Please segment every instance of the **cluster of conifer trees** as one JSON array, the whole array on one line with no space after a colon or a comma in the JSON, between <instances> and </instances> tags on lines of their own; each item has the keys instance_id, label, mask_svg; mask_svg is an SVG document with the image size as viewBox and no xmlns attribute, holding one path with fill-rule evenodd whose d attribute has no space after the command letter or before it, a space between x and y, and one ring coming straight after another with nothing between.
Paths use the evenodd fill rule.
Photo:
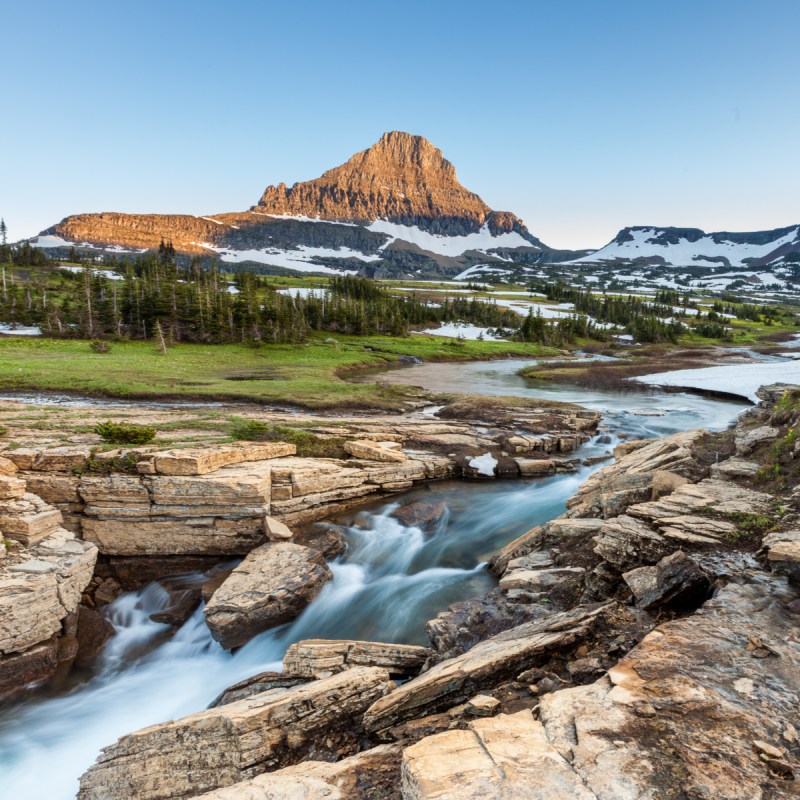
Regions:
<instances>
[{"instance_id":1,"label":"cluster of conifer trees","mask_svg":"<svg viewBox=\"0 0 800 800\"><path fill-rule=\"evenodd\" d=\"M369 279L352 276L333 277L327 289L302 298L277 292L264 277L248 272L237 273L231 285L216 268L204 268L197 260L186 266L177 265L172 245L163 243L158 253L144 254L131 263L116 266L122 279L114 279L109 271L86 268L72 272L62 271L56 285L45 280L13 281L10 270L3 269L0 285L0 322L40 326L44 334L61 337L150 339L163 337L167 342L302 342L311 331L358 335L385 334L400 336L439 323L462 321L480 326L515 331L521 322L517 314L495 304L457 296L444 298L435 304L418 299L415 293L397 298Z\"/></svg>"}]
</instances>

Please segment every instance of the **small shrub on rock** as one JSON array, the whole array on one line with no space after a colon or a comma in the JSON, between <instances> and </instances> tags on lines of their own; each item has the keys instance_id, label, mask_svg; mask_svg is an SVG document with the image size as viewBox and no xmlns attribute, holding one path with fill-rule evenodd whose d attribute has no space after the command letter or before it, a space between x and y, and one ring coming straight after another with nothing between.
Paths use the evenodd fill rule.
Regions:
<instances>
[{"instance_id":1,"label":"small shrub on rock","mask_svg":"<svg viewBox=\"0 0 800 800\"><path fill-rule=\"evenodd\" d=\"M95 353L101 354L105 354L110 353L111 349L108 343L102 340L96 339L91 341L90 345L90 349Z\"/></svg>"},{"instance_id":2,"label":"small shrub on rock","mask_svg":"<svg viewBox=\"0 0 800 800\"><path fill-rule=\"evenodd\" d=\"M248 441L280 441L294 444L297 448L297 455L303 457L314 457L343 459L349 457L344 448L344 439L340 437L315 435L309 431L256 420L245 420L241 419L235 421L230 430L230 434L234 439Z\"/></svg>"},{"instance_id":3,"label":"small shrub on rock","mask_svg":"<svg viewBox=\"0 0 800 800\"><path fill-rule=\"evenodd\" d=\"M156 427L127 423L118 423L107 421L97 425L93 431L105 441L117 444L139 445L149 443L155 436L157 432Z\"/></svg>"}]
</instances>

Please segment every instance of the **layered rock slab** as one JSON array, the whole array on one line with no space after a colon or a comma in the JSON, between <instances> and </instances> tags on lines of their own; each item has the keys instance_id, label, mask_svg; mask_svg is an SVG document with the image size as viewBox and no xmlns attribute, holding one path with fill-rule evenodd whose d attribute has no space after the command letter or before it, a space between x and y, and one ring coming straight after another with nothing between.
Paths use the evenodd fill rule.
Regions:
<instances>
[{"instance_id":1,"label":"layered rock slab","mask_svg":"<svg viewBox=\"0 0 800 800\"><path fill-rule=\"evenodd\" d=\"M271 542L255 549L232 572L212 595L204 610L205 618L213 637L227 649L243 645L257 633L290 621L302 612L332 575L319 551L288 542Z\"/></svg>"},{"instance_id":2,"label":"layered rock slab","mask_svg":"<svg viewBox=\"0 0 800 800\"><path fill-rule=\"evenodd\" d=\"M462 655L441 662L419 676L407 682L376 702L367 712L364 719L365 727L370 731L379 733L407 720L449 708L472 697L480 691L489 688L518 673L540 656L569 648L588 634L596 617L602 612L604 606L591 607L579 606L571 611L555 614L544 620L522 624L479 643Z\"/></svg>"},{"instance_id":3,"label":"layered rock slab","mask_svg":"<svg viewBox=\"0 0 800 800\"><path fill-rule=\"evenodd\" d=\"M359 719L364 710L390 687L387 671L376 668L355 668L326 679L286 689L276 689L170 722L149 727L123 737L115 744L104 749L97 761L81 778L78 800L173 800L201 795L307 759L340 757L355 752L360 732Z\"/></svg>"},{"instance_id":4,"label":"layered rock slab","mask_svg":"<svg viewBox=\"0 0 800 800\"><path fill-rule=\"evenodd\" d=\"M375 666L387 669L391 675L400 677L418 674L426 660L432 655L432 651L427 648L419 646L348 640L319 640L304 640L289 646L284 656L283 665L285 673L304 677L321 678L357 666Z\"/></svg>"}]
</instances>

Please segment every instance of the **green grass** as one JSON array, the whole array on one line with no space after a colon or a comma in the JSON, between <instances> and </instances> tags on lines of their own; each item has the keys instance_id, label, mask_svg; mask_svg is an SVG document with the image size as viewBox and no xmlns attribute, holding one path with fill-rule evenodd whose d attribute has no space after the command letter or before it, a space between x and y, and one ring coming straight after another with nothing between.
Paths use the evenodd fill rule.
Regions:
<instances>
[{"instance_id":1,"label":"green grass","mask_svg":"<svg viewBox=\"0 0 800 800\"><path fill-rule=\"evenodd\" d=\"M335 343L327 342L328 336L317 336L305 345L176 345L165 355L157 354L152 342L113 342L109 354L95 354L86 340L0 338L0 390L38 390L131 398L176 398L256 402L317 408L401 408L403 400L418 395L418 391L402 386L347 382L343 377L350 370L387 365L405 354L429 361L490 359L516 355L530 358L554 352L535 345L505 342L455 341L440 337L414 335L406 338L378 337L336 337Z\"/></svg>"}]
</instances>

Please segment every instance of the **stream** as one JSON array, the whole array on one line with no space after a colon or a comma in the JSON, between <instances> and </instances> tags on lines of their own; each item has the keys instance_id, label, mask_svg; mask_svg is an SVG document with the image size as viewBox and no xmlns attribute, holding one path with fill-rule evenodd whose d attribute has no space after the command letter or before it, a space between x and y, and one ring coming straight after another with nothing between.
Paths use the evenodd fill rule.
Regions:
<instances>
[{"instance_id":1,"label":"stream","mask_svg":"<svg viewBox=\"0 0 800 800\"><path fill-rule=\"evenodd\" d=\"M76 796L78 777L91 765L101 749L125 733L203 709L227 686L264 670L278 670L287 645L304 638L351 638L425 644L425 622L452 603L489 591L496 583L485 569L485 561L504 544L534 526L558 516L580 484L602 463L572 473L530 480L448 481L417 488L388 502L384 500L332 520L346 531L347 549L331 566L334 577L296 621L261 634L231 655L210 638L200 609L169 638L163 625L150 621L148 616L168 604L167 593L156 583L121 596L106 609L117 631L89 672L60 693L43 688L0 708L0 783L3 796L31 800L65 800ZM603 412L605 429L578 452L584 458L607 454L622 437L660 437L695 427L725 428L747 405L684 394L603 392L554 386L533 387L514 373L527 362L507 361L486 363L419 365L383 372L383 379L423 386L434 391L535 396L576 402ZM399 505L418 500L445 503L447 510L432 533L403 525L391 514Z\"/></svg>"}]
</instances>

